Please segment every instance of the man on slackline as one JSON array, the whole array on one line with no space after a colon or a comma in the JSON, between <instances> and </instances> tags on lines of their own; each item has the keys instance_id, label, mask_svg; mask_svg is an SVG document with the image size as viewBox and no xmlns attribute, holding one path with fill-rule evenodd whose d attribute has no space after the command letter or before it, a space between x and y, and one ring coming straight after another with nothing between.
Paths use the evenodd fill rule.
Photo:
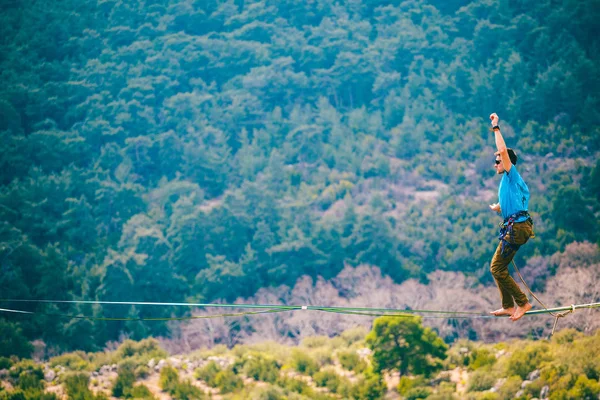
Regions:
<instances>
[{"instance_id":1,"label":"man on slackline","mask_svg":"<svg viewBox=\"0 0 600 400\"><path fill-rule=\"evenodd\" d=\"M495 169L497 174L502 175L498 192L499 202L489 206L492 210L502 215L504 219L500 232L500 241L491 262L491 271L500 293L502 308L490 313L496 316L509 315L511 320L515 321L521 318L532 306L529 302L527 297L509 274L508 267L520 246L527 242L529 238L534 236L532 220L528 213L529 190L516 168L517 156L513 149L507 148L498 125L499 118L495 112L490 117L497 150L495 154Z\"/></svg>"}]
</instances>

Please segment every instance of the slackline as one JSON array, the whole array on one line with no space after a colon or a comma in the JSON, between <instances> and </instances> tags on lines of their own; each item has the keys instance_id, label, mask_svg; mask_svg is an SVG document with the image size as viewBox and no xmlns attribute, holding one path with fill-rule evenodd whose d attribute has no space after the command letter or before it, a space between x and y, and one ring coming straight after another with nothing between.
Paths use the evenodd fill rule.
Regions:
<instances>
[{"instance_id":1,"label":"slackline","mask_svg":"<svg viewBox=\"0 0 600 400\"><path fill-rule=\"evenodd\" d=\"M12 308L0 308L0 312L20 314L40 314L73 319L84 319L108 321L168 321L202 319L226 317L236 317L263 314L271 314L290 311L308 310L350 315L365 316L382 316L412 318L416 317L425 318L467 319L474 318L499 318L482 312L437 310L398 309L388 308L354 307L321 306L315 305L286 305L264 304L228 304L206 303L177 303L155 302L102 301L82 300L50 300L28 299L0 299L0 303L35 303L58 304L87 304L110 305L149 306L180 306L202 308L224 308L247 309L251 311L234 312L210 315L175 317L161 317L117 318L51 313L20 310ZM552 308L546 308L542 310L530 310L524 315L535 315L568 311L573 312L578 309L587 309L600 308L600 302ZM420 315L418 314L441 314L439 315Z\"/></svg>"}]
</instances>

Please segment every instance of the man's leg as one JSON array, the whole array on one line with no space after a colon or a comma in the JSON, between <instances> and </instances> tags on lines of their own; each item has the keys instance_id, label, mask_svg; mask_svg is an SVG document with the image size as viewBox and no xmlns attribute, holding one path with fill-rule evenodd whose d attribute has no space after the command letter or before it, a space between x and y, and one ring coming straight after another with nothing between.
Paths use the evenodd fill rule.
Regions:
<instances>
[{"instance_id":1,"label":"man's leg","mask_svg":"<svg viewBox=\"0 0 600 400\"><path fill-rule=\"evenodd\" d=\"M498 286L501 294L502 304L503 308L508 308L513 306L513 298L518 306L523 306L528 303L527 297L520 288L509 273L508 267L517 251L506 245L503 253L502 251L502 242L500 242L497 249L491 264L491 271Z\"/></svg>"},{"instance_id":2,"label":"man's leg","mask_svg":"<svg viewBox=\"0 0 600 400\"><path fill-rule=\"evenodd\" d=\"M508 270L508 264L512 258L505 258L502 254L502 242L500 242L493 257L490 269L499 291L501 299L502 308L491 313L496 316L507 315L511 315L515 312L513 298L509 289L504 283L506 276L510 277Z\"/></svg>"},{"instance_id":3,"label":"man's leg","mask_svg":"<svg viewBox=\"0 0 600 400\"><path fill-rule=\"evenodd\" d=\"M513 229L514 243L521 245L527 242L529 238L533 236L533 224L529 221L513 224ZM514 321L515 321L524 316L526 312L530 310L532 306L528 301L526 296L515 283L518 293L509 288L518 306L514 314L509 318ZM513 252L513 258L515 253Z\"/></svg>"}]
</instances>

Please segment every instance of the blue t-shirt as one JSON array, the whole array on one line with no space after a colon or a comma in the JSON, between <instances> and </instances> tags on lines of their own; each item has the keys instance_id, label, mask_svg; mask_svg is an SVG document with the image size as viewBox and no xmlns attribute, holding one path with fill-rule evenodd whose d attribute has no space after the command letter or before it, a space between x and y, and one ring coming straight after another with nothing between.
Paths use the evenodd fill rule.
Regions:
<instances>
[{"instance_id":1,"label":"blue t-shirt","mask_svg":"<svg viewBox=\"0 0 600 400\"><path fill-rule=\"evenodd\" d=\"M528 204L530 196L528 187L513 164L509 172L504 173L500 182L498 193L501 212L504 219L520 211L528 211ZM527 220L527 216L522 216L515 220L515 222L521 222Z\"/></svg>"}]
</instances>

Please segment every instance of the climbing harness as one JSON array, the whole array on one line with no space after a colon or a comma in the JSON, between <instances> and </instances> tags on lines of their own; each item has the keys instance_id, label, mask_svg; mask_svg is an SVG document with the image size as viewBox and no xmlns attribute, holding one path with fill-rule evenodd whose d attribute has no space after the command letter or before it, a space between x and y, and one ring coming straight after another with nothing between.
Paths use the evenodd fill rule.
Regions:
<instances>
[{"instance_id":1,"label":"climbing harness","mask_svg":"<svg viewBox=\"0 0 600 400\"><path fill-rule=\"evenodd\" d=\"M524 221L534 222L528 212L523 210L513 214L507 217L503 222L499 224L500 230L498 238L502 243L501 253L504 257L507 247L511 249L516 252L520 247L521 245L514 243L513 231L513 227L515 220L525 216L528 218ZM534 233L531 237L535 237ZM508 234L508 239L506 238Z\"/></svg>"}]
</instances>

